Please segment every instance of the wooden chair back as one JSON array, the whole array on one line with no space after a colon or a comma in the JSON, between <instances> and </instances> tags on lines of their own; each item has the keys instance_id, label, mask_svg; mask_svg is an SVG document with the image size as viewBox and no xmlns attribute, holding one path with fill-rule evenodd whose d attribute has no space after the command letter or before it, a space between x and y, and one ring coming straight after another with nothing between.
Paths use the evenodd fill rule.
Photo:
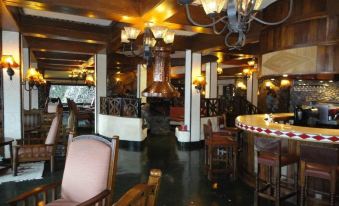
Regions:
<instances>
[{"instance_id":1,"label":"wooden chair back","mask_svg":"<svg viewBox=\"0 0 339 206\"><path fill-rule=\"evenodd\" d=\"M148 183L146 184L140 184L136 185L125 193L114 205L115 206L155 206L156 204L158 191L160 186L160 181L162 174L161 170L156 169L152 169L149 176Z\"/></svg>"},{"instance_id":2,"label":"wooden chair back","mask_svg":"<svg viewBox=\"0 0 339 206\"><path fill-rule=\"evenodd\" d=\"M259 137L255 138L255 144L257 152L272 153L270 154L280 155L281 153L281 140L279 139L266 138L262 137Z\"/></svg>"},{"instance_id":3,"label":"wooden chair back","mask_svg":"<svg viewBox=\"0 0 339 206\"><path fill-rule=\"evenodd\" d=\"M323 147L307 145L301 145L300 148L300 160L309 163L315 163L324 165L329 166L335 166L335 168L338 164L338 149L336 148Z\"/></svg>"}]
</instances>

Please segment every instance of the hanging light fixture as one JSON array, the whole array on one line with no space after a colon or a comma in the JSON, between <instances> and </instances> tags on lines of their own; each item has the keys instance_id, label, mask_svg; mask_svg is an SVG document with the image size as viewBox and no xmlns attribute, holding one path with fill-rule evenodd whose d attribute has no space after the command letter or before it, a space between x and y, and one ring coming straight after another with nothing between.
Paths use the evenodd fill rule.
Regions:
<instances>
[{"instance_id":1,"label":"hanging light fixture","mask_svg":"<svg viewBox=\"0 0 339 206\"><path fill-rule=\"evenodd\" d=\"M191 0L179 0L179 2L185 5L186 9L186 14L190 22L196 26L203 27L212 27L215 34L219 35L223 33L227 30L229 30L225 36L225 45L231 49L239 49L245 45L246 41L246 33L249 31L251 22L254 20L262 24L267 25L277 25L282 23L287 20L290 16L292 11L293 5L293 0L290 0L289 9L287 16L281 20L276 22L268 22L263 20L256 17L257 13L262 9L262 0L201 0L202 5L206 15L210 17L212 21L208 24L201 24L194 21L191 15L189 5L191 4ZM235 42L230 42L230 36L235 33L238 37ZM219 31L216 27L217 24L223 24L223 28ZM222 10L226 7L225 11Z\"/></svg>"},{"instance_id":2,"label":"hanging light fixture","mask_svg":"<svg viewBox=\"0 0 339 206\"><path fill-rule=\"evenodd\" d=\"M161 41L164 42L169 45L173 44L175 35L175 32L163 26L155 26L154 27L152 23L146 23L143 34L143 50L142 54L137 54L135 46L135 41L141 31L138 29L131 27L124 27L124 28L121 32L121 43L123 44L123 48L122 50L123 52L127 51L131 52L133 56L138 56L142 57L146 60L146 64L149 65L150 61L151 60L153 55L152 55L154 48L156 45L156 43ZM125 49L128 48L130 49Z\"/></svg>"},{"instance_id":3,"label":"hanging light fixture","mask_svg":"<svg viewBox=\"0 0 339 206\"><path fill-rule=\"evenodd\" d=\"M217 74L219 74L219 75L223 73L223 71L222 67L218 66L217 69Z\"/></svg>"}]
</instances>

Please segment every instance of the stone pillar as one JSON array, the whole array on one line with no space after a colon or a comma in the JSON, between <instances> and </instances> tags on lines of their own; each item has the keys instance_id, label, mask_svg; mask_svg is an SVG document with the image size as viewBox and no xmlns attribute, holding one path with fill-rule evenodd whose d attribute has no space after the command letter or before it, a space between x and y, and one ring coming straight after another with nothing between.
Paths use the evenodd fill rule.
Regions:
<instances>
[{"instance_id":1,"label":"stone pillar","mask_svg":"<svg viewBox=\"0 0 339 206\"><path fill-rule=\"evenodd\" d=\"M207 63L206 64L206 78L205 93L205 97L208 98L217 98L217 90L218 83L217 64L216 62L209 62Z\"/></svg>"},{"instance_id":2,"label":"stone pillar","mask_svg":"<svg viewBox=\"0 0 339 206\"><path fill-rule=\"evenodd\" d=\"M196 142L200 141L200 92L196 90L193 84L194 78L201 75L201 53L194 53L190 50L186 50L185 57L185 109L184 122L190 132L189 142Z\"/></svg>"},{"instance_id":3,"label":"stone pillar","mask_svg":"<svg viewBox=\"0 0 339 206\"><path fill-rule=\"evenodd\" d=\"M144 103L146 103L146 97L144 97L142 96L142 92L147 86L147 66L144 64L138 64L137 69L137 98L141 98L141 102Z\"/></svg>"},{"instance_id":4,"label":"stone pillar","mask_svg":"<svg viewBox=\"0 0 339 206\"><path fill-rule=\"evenodd\" d=\"M253 104L253 105L257 106L257 101L258 83L258 75L257 73L253 73L247 80L247 100Z\"/></svg>"},{"instance_id":5,"label":"stone pillar","mask_svg":"<svg viewBox=\"0 0 339 206\"><path fill-rule=\"evenodd\" d=\"M15 72L11 80L6 71L8 69L4 68L3 71L3 89L4 129L4 137L10 137L16 139L22 139L22 121L21 86L21 74L20 68L12 68ZM15 61L19 64L21 63L20 58L20 35L18 32L6 31L2 31L2 55L13 55ZM6 151L6 158L8 154L8 151Z\"/></svg>"},{"instance_id":6,"label":"stone pillar","mask_svg":"<svg viewBox=\"0 0 339 206\"><path fill-rule=\"evenodd\" d=\"M95 55L95 91L96 95L95 102L95 133L98 133L98 125L100 124L98 120L98 116L100 112L100 97L104 97L106 96L107 86L107 54L105 53L100 53Z\"/></svg>"}]
</instances>

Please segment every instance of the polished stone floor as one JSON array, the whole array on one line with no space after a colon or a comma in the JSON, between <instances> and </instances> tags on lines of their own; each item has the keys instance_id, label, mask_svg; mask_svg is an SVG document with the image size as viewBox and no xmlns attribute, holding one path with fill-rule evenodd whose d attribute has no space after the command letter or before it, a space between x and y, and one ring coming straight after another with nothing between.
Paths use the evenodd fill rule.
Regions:
<instances>
[{"instance_id":1,"label":"polished stone floor","mask_svg":"<svg viewBox=\"0 0 339 206\"><path fill-rule=\"evenodd\" d=\"M208 181L203 171L203 151L201 148L188 150L179 147L173 134L165 136L152 136L147 139L141 152L126 148L120 148L119 153L118 169L116 181L116 191L113 199L116 200L131 187L136 184L145 181L151 168L158 168L163 171L163 175L158 200L158 205L165 206L185 206L189 205L224 206L230 205L241 206L253 205L253 190L240 180L235 182L231 182L226 179L219 182L219 188L215 190L211 188L211 182ZM17 183L12 182L0 184L0 205L6 205L6 201L23 192L42 184L49 183L61 179L64 161L58 161L57 170L52 176L48 171L48 165L46 165L43 180L28 181Z\"/></svg>"}]
</instances>

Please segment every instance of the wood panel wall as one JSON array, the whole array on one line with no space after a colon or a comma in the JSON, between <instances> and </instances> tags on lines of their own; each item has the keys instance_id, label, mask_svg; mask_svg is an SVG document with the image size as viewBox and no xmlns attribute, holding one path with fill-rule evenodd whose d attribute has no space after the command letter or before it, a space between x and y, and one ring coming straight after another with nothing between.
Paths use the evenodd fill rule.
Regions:
<instances>
[{"instance_id":1,"label":"wood panel wall","mask_svg":"<svg viewBox=\"0 0 339 206\"><path fill-rule=\"evenodd\" d=\"M260 36L260 47L261 53L264 53L291 48L315 45L333 45L338 44L339 36L339 8L337 11L332 7L339 7L339 1L327 0L295 0L291 17L284 23L280 25L263 29ZM288 13L289 0L282 0L272 5L269 10L265 11L263 14L263 19L271 21L276 21L282 19Z\"/></svg>"}]
</instances>

